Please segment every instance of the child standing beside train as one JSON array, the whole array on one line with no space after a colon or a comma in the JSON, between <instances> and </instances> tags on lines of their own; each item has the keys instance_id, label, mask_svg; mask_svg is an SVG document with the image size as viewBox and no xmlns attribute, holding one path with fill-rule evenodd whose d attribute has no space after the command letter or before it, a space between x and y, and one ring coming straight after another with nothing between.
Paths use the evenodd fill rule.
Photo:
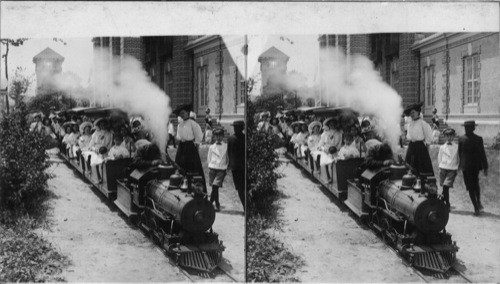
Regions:
<instances>
[{"instance_id":1,"label":"child standing beside train","mask_svg":"<svg viewBox=\"0 0 500 284\"><path fill-rule=\"evenodd\" d=\"M208 162L209 174L209 183L212 187L212 190L210 198L210 202L213 203L215 202L216 210L220 211L219 193L218 191L220 187L222 187L229 161L228 156L228 149L227 145L223 140L224 134L224 130L220 128L213 130L214 138L216 142L209 147L207 158Z\"/></svg>"},{"instance_id":2,"label":"child standing beside train","mask_svg":"<svg viewBox=\"0 0 500 284\"><path fill-rule=\"evenodd\" d=\"M444 201L449 211L451 207L449 199L449 188L453 188L453 184L457 175L459 166L458 144L453 141L455 137L455 130L450 128L443 131L447 141L439 147L438 158L439 172L440 184L443 189L443 193Z\"/></svg>"}]
</instances>

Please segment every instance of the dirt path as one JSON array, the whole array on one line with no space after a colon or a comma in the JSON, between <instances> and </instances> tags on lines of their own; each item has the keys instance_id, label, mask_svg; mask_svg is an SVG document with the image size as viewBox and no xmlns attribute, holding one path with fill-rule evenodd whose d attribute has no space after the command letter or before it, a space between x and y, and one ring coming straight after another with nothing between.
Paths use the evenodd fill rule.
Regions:
<instances>
[{"instance_id":1,"label":"dirt path","mask_svg":"<svg viewBox=\"0 0 500 284\"><path fill-rule=\"evenodd\" d=\"M299 256L303 257L306 263L302 270L295 275L303 282L421 282L423 281L378 239L372 231L365 229L350 216L348 210L337 202L329 199L320 189L320 185L315 183L291 163L283 164L278 170L286 176L278 181L279 189L287 196L280 201L282 221L284 219L283 231L271 231ZM473 282L498 282L500 278L500 246L497 235L500 231L500 209L493 200L484 200L486 211L480 218L472 216L471 206L466 192L455 192L451 196L452 210L447 228L460 248L457 255L458 261L457 267ZM446 280L436 280L436 282L451 282L460 281L459 277Z\"/></svg>"},{"instance_id":2,"label":"dirt path","mask_svg":"<svg viewBox=\"0 0 500 284\"><path fill-rule=\"evenodd\" d=\"M303 282L412 282L421 281L419 277L409 268L404 265L371 231L361 228L345 209L342 210L320 191L319 186L303 175L301 171L292 164L284 164L278 170L286 176L278 181L279 188L287 197L282 199L280 203L282 215L281 219L285 221L282 232L276 231L272 232L294 252L305 260L305 266L295 274Z\"/></svg>"},{"instance_id":3,"label":"dirt path","mask_svg":"<svg viewBox=\"0 0 500 284\"><path fill-rule=\"evenodd\" d=\"M64 164L60 164L51 167L49 171L53 170L54 178L49 181L49 188L57 197L51 201L53 209L51 230L38 230L41 234L64 254L71 258L72 264L60 275L70 282L189 282L188 278L149 240L140 231L127 223L118 210L80 178L74 171ZM224 254L225 261L222 266L229 271L238 279L244 280L244 254L243 250L244 230L235 227L243 228L243 210L231 204L232 197L221 192L221 201L224 211L218 214L214 226L214 230L219 233L226 247ZM218 281L213 279L204 279L194 278L200 281Z\"/></svg>"},{"instance_id":4,"label":"dirt path","mask_svg":"<svg viewBox=\"0 0 500 284\"><path fill-rule=\"evenodd\" d=\"M64 163L52 167L55 177L49 181L49 188L58 198L52 200L53 212L51 231L41 231L40 233L63 253L71 259L72 263L61 275L69 282L155 282L190 281L178 269L169 263L169 259L138 230L128 225L117 211L112 212L106 202L102 199L68 167Z\"/></svg>"}]
</instances>

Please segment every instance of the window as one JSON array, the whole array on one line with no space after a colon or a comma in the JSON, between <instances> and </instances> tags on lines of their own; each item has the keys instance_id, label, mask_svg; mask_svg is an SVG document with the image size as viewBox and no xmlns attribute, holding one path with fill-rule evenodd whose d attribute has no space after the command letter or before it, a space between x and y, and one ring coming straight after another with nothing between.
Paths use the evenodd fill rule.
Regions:
<instances>
[{"instance_id":1,"label":"window","mask_svg":"<svg viewBox=\"0 0 500 284\"><path fill-rule=\"evenodd\" d=\"M465 104L477 104L479 99L480 91L479 68L480 70L479 61L479 55L478 54L467 57L464 58L464 101Z\"/></svg>"},{"instance_id":2,"label":"window","mask_svg":"<svg viewBox=\"0 0 500 284\"><path fill-rule=\"evenodd\" d=\"M201 106L207 106L208 104L208 71L207 66L203 66L198 68L198 84L199 104Z\"/></svg>"},{"instance_id":3,"label":"window","mask_svg":"<svg viewBox=\"0 0 500 284\"><path fill-rule=\"evenodd\" d=\"M429 66L424 68L424 99L427 107L428 106L433 106L435 101L435 91L433 87L434 83L434 66Z\"/></svg>"},{"instance_id":4,"label":"window","mask_svg":"<svg viewBox=\"0 0 500 284\"><path fill-rule=\"evenodd\" d=\"M245 99L246 93L245 87L247 90L248 88L246 88L246 87L245 80L241 80L240 83L240 97L238 101L239 104L244 103L245 103Z\"/></svg>"}]
</instances>

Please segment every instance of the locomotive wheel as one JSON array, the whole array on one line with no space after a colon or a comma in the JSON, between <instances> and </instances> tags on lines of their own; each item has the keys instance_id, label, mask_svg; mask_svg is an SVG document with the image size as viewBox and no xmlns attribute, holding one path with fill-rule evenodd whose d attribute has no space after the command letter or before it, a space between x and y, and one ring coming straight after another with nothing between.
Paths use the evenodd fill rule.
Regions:
<instances>
[{"instance_id":1,"label":"locomotive wheel","mask_svg":"<svg viewBox=\"0 0 500 284\"><path fill-rule=\"evenodd\" d=\"M382 233L382 237L385 243L390 243L392 242L391 238L387 235L392 228L392 226L388 218L384 217L385 218L382 218L380 225L383 230Z\"/></svg>"}]
</instances>

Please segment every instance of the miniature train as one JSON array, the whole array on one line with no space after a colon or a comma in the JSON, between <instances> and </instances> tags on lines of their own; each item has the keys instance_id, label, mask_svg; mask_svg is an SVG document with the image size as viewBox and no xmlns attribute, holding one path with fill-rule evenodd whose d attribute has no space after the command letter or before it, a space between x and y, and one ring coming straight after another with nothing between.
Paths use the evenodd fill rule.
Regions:
<instances>
[{"instance_id":1,"label":"miniature train","mask_svg":"<svg viewBox=\"0 0 500 284\"><path fill-rule=\"evenodd\" d=\"M131 221L144 231L181 267L190 269L203 276L210 276L222 261L222 254L225 248L212 228L216 216L215 210L203 192L202 177L192 173L185 172L167 157L167 162L161 165L144 169L130 169L132 158L128 158L106 161L101 164L93 165L80 154L75 155L62 144L60 154L65 161L75 169L108 199L114 203ZM81 108L68 111L83 115L106 116L110 114L110 109Z\"/></svg>"},{"instance_id":2,"label":"miniature train","mask_svg":"<svg viewBox=\"0 0 500 284\"><path fill-rule=\"evenodd\" d=\"M327 165L321 165L320 161L308 154L304 155L299 151L295 151L293 147L289 147L286 155L300 167L307 171L311 177L319 182L342 202L359 218L367 224L404 257L411 265L424 272L440 278L447 277L450 270L456 260L457 245L445 228L449 218L449 211L443 201L438 197L435 177L427 177L418 182L415 176L408 172L410 167L403 163L375 169L367 169L363 171L359 168L365 159L360 157L346 160L339 160ZM318 117L352 116L341 120L358 123L357 114L350 109L342 108L314 108L307 110Z\"/></svg>"}]
</instances>

